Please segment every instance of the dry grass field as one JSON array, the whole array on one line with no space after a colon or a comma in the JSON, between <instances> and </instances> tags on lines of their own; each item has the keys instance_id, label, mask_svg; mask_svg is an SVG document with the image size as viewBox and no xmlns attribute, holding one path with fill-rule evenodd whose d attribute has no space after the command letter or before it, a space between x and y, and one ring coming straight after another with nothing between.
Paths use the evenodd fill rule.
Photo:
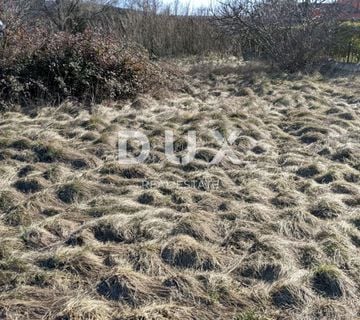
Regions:
<instances>
[{"instance_id":1,"label":"dry grass field","mask_svg":"<svg viewBox=\"0 0 360 320\"><path fill-rule=\"evenodd\" d=\"M184 74L184 84L176 90L162 89L150 96L144 94L135 101L102 104L91 109L74 103L65 103L58 107L42 108L32 113L10 111L0 115L0 319L112 320L211 319L256 320L295 319L301 320L358 319L360 314L360 79L354 75L343 77L269 75L262 66L238 65L234 62L208 62L178 62L178 67ZM147 134L152 144L151 155L145 164L123 165L117 161L117 132L125 129L138 129ZM164 152L164 130L173 130L177 136L175 148L179 153L186 151L186 131L197 131L198 148L195 161L185 166L177 166L167 161ZM228 158L218 165L208 165L221 147L210 131L217 130L226 136L235 130L240 132L232 147L242 164L233 164ZM135 155L139 146L134 142L128 147ZM153 182L152 187L144 188L144 181Z\"/></svg>"}]
</instances>

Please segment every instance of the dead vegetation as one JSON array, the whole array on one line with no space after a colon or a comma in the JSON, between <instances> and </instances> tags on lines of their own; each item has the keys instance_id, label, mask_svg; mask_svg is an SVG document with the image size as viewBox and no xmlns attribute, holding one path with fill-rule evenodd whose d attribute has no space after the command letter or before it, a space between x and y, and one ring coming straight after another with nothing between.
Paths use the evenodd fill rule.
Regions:
<instances>
[{"instance_id":1,"label":"dead vegetation","mask_svg":"<svg viewBox=\"0 0 360 320\"><path fill-rule=\"evenodd\" d=\"M355 319L360 316L359 306L360 186L359 80L356 76L329 79L321 75L272 75L260 65L245 65L235 60L194 63L178 59L178 68L188 72L188 84L157 99L143 94L137 102L124 101L83 108L78 104L66 102L57 108L44 107L31 114L15 111L2 113L0 123L0 319L104 320L109 319L220 319L247 320L304 319ZM117 163L117 132L130 127L148 132L152 145L151 155L144 165L124 165ZM175 166L163 156L165 129L175 130L177 155L186 152L186 132L196 129L199 149L193 162L186 166ZM211 133L210 128L228 136L235 129L239 133L233 144L233 150L242 163L234 165L228 158L216 166L209 165L221 146ZM130 142L130 151L137 153L137 144ZM154 184L142 185L145 180Z\"/></svg>"}]
</instances>

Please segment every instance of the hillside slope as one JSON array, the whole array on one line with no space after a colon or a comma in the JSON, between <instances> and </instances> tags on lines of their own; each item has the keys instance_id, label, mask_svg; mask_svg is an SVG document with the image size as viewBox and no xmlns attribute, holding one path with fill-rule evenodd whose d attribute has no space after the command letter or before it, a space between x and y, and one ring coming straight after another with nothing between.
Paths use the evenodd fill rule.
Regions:
<instances>
[{"instance_id":1,"label":"hillside slope","mask_svg":"<svg viewBox=\"0 0 360 320\"><path fill-rule=\"evenodd\" d=\"M189 84L180 92L159 92L155 98L145 96L132 103L99 105L90 113L77 104L66 103L57 108L44 108L33 114L14 112L2 114L0 120L0 319L182 319L354 319L359 317L360 245L360 79L355 77L326 79L322 76L304 77L271 77L255 67L205 63L179 65L188 74ZM117 133L127 128L140 130L147 134L152 144L151 157L142 165L123 165L117 162ZM176 150L180 152L186 148L185 132L196 129L198 146L196 160L185 166L171 164L164 156L164 130L173 130L177 136ZM233 130L239 133L232 146L241 163L235 165L228 159L213 167L208 165L221 147L210 130L217 130L227 137ZM138 146L134 143L128 148L136 153ZM144 188L144 182L152 182L151 188Z\"/></svg>"}]
</instances>

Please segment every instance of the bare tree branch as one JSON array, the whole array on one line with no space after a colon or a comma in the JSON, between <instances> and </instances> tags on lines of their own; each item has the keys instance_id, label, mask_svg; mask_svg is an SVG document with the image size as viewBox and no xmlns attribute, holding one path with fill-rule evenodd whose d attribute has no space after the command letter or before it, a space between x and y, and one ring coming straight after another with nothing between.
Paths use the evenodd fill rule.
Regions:
<instances>
[{"instance_id":1,"label":"bare tree branch","mask_svg":"<svg viewBox=\"0 0 360 320\"><path fill-rule=\"evenodd\" d=\"M242 45L244 51L258 51L253 53L268 59L285 69L292 70L301 69L307 64L323 57L327 51L339 23L340 7L335 3L330 3L323 0L309 0L302 2L294 0L232 0L221 3L216 14L217 21L224 31L237 38Z\"/></svg>"}]
</instances>

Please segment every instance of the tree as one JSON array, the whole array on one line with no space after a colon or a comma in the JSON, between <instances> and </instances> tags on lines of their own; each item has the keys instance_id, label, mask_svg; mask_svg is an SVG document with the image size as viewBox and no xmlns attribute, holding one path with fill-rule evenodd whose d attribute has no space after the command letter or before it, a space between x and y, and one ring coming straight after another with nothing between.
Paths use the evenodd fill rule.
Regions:
<instances>
[{"instance_id":1,"label":"tree","mask_svg":"<svg viewBox=\"0 0 360 320\"><path fill-rule=\"evenodd\" d=\"M116 1L114 0L51 0L42 2L41 9L58 31L64 31L74 33L79 32L83 32L89 24L93 23L97 18L99 16L106 12Z\"/></svg>"},{"instance_id":2,"label":"tree","mask_svg":"<svg viewBox=\"0 0 360 320\"><path fill-rule=\"evenodd\" d=\"M269 60L284 70L293 71L305 68L309 64L319 61L328 52L339 23L338 17L340 12L339 7L334 3L324 2L316 0L308 0L301 2L294 0L232 0L220 5L217 12L217 20L226 32L237 38L240 42L244 52L250 48L264 58Z\"/></svg>"},{"instance_id":3,"label":"tree","mask_svg":"<svg viewBox=\"0 0 360 320\"><path fill-rule=\"evenodd\" d=\"M30 4L30 0L0 0L0 12L1 16L0 18L7 27L12 29L16 28L24 22L25 18L29 12Z\"/></svg>"}]
</instances>

